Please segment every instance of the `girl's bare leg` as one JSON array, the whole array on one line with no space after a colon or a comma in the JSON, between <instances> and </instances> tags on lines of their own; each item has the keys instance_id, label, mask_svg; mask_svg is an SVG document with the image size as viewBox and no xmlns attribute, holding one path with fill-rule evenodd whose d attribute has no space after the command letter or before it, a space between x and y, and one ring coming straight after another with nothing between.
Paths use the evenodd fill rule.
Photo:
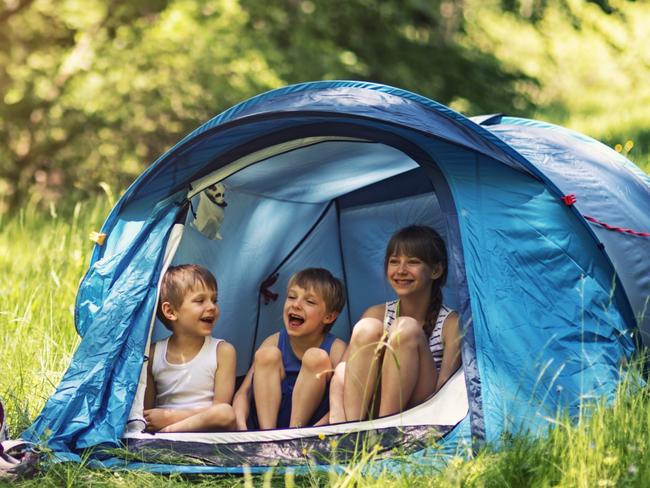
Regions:
<instances>
[{"instance_id":1,"label":"girl's bare leg","mask_svg":"<svg viewBox=\"0 0 650 488\"><path fill-rule=\"evenodd\" d=\"M306 426L316 411L323 399L327 385L327 381L332 372L332 365L328 354L325 350L318 348L310 348L304 354L302 360L302 365L295 384L292 397L292 408L290 422L290 427L297 427Z\"/></svg>"},{"instance_id":2,"label":"girl's bare leg","mask_svg":"<svg viewBox=\"0 0 650 488\"><path fill-rule=\"evenodd\" d=\"M429 350L426 338L421 326L413 319L404 316L398 320L389 338L383 361L381 377L381 396L379 416L390 415L401 411L424 400L434 392L437 380L437 376L434 362Z\"/></svg>"},{"instance_id":3,"label":"girl's bare leg","mask_svg":"<svg viewBox=\"0 0 650 488\"><path fill-rule=\"evenodd\" d=\"M284 374L281 351L277 347L271 346L267 346L256 350L254 362L253 388L258 420L261 429L271 429L276 428L281 399L281 384Z\"/></svg>"},{"instance_id":4,"label":"girl's bare leg","mask_svg":"<svg viewBox=\"0 0 650 488\"><path fill-rule=\"evenodd\" d=\"M379 361L382 348L380 342L384 332L382 321L372 318L363 318L354 327L348 348L348 357L344 380L343 400L345 416L348 421L358 421L367 417L369 406L377 385L377 378L379 370Z\"/></svg>"}]
</instances>

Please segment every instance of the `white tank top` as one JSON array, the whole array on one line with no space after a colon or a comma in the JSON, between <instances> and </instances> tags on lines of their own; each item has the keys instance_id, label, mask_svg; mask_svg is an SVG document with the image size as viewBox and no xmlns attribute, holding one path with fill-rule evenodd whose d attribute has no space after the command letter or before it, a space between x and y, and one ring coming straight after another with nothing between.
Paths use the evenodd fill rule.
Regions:
<instances>
[{"instance_id":1,"label":"white tank top","mask_svg":"<svg viewBox=\"0 0 650 488\"><path fill-rule=\"evenodd\" d=\"M181 364L171 364L166 359L167 348L169 338L155 344L154 354L152 366L152 372L157 394L155 402L157 408L181 409L206 407L212 405L213 401L215 384L215 376L217 369L217 357L216 352L218 344L223 340L210 337L206 337L203 346L197 355L191 361Z\"/></svg>"},{"instance_id":2,"label":"white tank top","mask_svg":"<svg viewBox=\"0 0 650 488\"><path fill-rule=\"evenodd\" d=\"M439 372L442 362L443 355L442 332L444 322L448 316L453 310L443 305L442 305L429 340L429 347L437 369ZM390 327L399 315L399 300L395 300L386 302L385 307L384 324L384 328L386 331L390 331Z\"/></svg>"}]
</instances>

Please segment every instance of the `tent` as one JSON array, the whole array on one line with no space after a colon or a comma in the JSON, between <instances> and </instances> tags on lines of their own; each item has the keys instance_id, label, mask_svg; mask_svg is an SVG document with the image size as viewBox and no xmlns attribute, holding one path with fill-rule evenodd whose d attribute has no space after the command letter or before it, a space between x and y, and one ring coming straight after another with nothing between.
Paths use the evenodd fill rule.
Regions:
<instances>
[{"instance_id":1,"label":"tent","mask_svg":"<svg viewBox=\"0 0 650 488\"><path fill-rule=\"evenodd\" d=\"M262 471L271 466L329 465L333 456L344 464L360 445L378 445L378 462L389 462L394 448L426 464L440 452L454 452L497 440L505 432L540 432L559 411L577 414L586 400L614 395L623 361L650 342L650 236L650 178L621 155L590 138L551 124L499 115L469 119L440 104L401 89L364 82L332 81L300 84L265 93L237 105L202 125L163 155L136 180L112 210L102 229L106 242L97 245L77 296L75 322L82 340L60 384L24 437L44 442L64 459L74 459L85 448L126 446L130 456L105 458L104 463L167 472L241 472L243 464ZM143 365L149 341L161 339L168 333L154 317L160 275L169 264L198 263L210 268L219 279L221 316L214 333L234 344L238 353L238 375L246 372L258 343L281 326L282 297L290 274L307 266L325 266L347 283L347 305L332 331L345 340L364 308L392 297L383 275L382 258L387 239L397 228L413 223L430 224L444 235L450 258L450 275L444 292L446 303L459 311L462 331L462 367L432 399L404 413L370 421L301 429L199 434L142 434ZM218 181L225 186L227 204L218 239L208 239L191 225L201 192Z\"/></svg>"}]
</instances>

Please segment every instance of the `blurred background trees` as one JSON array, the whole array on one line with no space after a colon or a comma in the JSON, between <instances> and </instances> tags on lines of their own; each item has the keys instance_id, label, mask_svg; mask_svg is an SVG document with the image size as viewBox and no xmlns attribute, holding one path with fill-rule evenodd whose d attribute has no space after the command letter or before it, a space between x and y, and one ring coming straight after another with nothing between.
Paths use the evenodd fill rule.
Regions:
<instances>
[{"instance_id":1,"label":"blurred background trees","mask_svg":"<svg viewBox=\"0 0 650 488\"><path fill-rule=\"evenodd\" d=\"M0 0L0 212L11 212L28 203L61 205L89 197L104 183L121 192L147 166L184 135L228 107L258 93L292 83L324 79L360 79L389 84L420 93L469 115L496 112L539 118L572 127L627 151L650 151L650 6L645 2L611 0L141 0Z\"/></svg>"}]
</instances>

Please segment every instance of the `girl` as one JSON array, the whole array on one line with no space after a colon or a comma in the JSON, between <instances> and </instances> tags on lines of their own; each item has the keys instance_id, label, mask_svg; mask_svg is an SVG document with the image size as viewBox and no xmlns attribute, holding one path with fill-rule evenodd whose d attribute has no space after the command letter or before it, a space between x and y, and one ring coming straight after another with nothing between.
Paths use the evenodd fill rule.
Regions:
<instances>
[{"instance_id":1,"label":"girl","mask_svg":"<svg viewBox=\"0 0 650 488\"><path fill-rule=\"evenodd\" d=\"M370 307L354 327L349 346L335 373L331 386L330 423L362 420L371 414L371 401L378 394L378 413L379 417L393 414L420 403L437 391L460 365L460 338L457 313L443 305L442 289L447 278L447 255L444 241L436 231L426 226L409 226L400 230L391 237L387 246L384 263L386 276L399 299Z\"/></svg>"}]
</instances>

